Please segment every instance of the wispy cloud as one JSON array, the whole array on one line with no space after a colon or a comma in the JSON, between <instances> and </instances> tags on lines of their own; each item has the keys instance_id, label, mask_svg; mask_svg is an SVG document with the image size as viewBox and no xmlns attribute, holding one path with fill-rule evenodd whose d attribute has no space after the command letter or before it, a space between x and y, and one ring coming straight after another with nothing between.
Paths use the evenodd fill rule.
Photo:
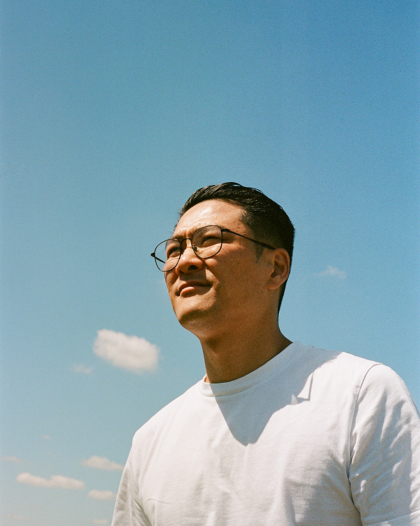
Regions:
<instances>
[{"instance_id":1,"label":"wispy cloud","mask_svg":"<svg viewBox=\"0 0 420 526\"><path fill-rule=\"evenodd\" d=\"M72 371L79 374L91 375L93 371L94 367L92 366L86 366L82 364L74 364L72 367Z\"/></svg>"},{"instance_id":2,"label":"wispy cloud","mask_svg":"<svg viewBox=\"0 0 420 526\"><path fill-rule=\"evenodd\" d=\"M10 513L6 516L9 518L13 520L17 520L19 521L26 520L27 518L26 516L17 514L10 514Z\"/></svg>"},{"instance_id":3,"label":"wispy cloud","mask_svg":"<svg viewBox=\"0 0 420 526\"><path fill-rule=\"evenodd\" d=\"M45 478L32 475L28 473L22 473L17 476L16 481L23 484L30 485L35 487L54 488L59 488L73 490L79 490L85 488L85 482L62 476L57 475L53 475L50 480L45 479Z\"/></svg>"},{"instance_id":4,"label":"wispy cloud","mask_svg":"<svg viewBox=\"0 0 420 526\"><path fill-rule=\"evenodd\" d=\"M88 493L88 497L93 499L102 500L115 500L116 496L116 494L111 491L106 491L92 490Z\"/></svg>"},{"instance_id":5,"label":"wispy cloud","mask_svg":"<svg viewBox=\"0 0 420 526\"><path fill-rule=\"evenodd\" d=\"M3 460L7 462L20 463L24 462L19 458L15 456L7 456L5 457L1 457L1 460Z\"/></svg>"},{"instance_id":6,"label":"wispy cloud","mask_svg":"<svg viewBox=\"0 0 420 526\"><path fill-rule=\"evenodd\" d=\"M105 457L92 456L88 459L82 459L82 465L85 466L102 470L113 471L122 471L124 466L118 463L111 461Z\"/></svg>"},{"instance_id":7,"label":"wispy cloud","mask_svg":"<svg viewBox=\"0 0 420 526\"><path fill-rule=\"evenodd\" d=\"M44 438L46 440L51 440L51 436L45 434L41 436L43 437L41 438Z\"/></svg>"},{"instance_id":8,"label":"wispy cloud","mask_svg":"<svg viewBox=\"0 0 420 526\"><path fill-rule=\"evenodd\" d=\"M105 519L93 519L93 524L104 525L108 523L109 522Z\"/></svg>"},{"instance_id":9,"label":"wispy cloud","mask_svg":"<svg viewBox=\"0 0 420 526\"><path fill-rule=\"evenodd\" d=\"M330 265L328 265L325 270L317 274L318 277L329 277L339 279L344 279L348 276L346 272L339 269Z\"/></svg>"},{"instance_id":10,"label":"wispy cloud","mask_svg":"<svg viewBox=\"0 0 420 526\"><path fill-rule=\"evenodd\" d=\"M151 371L157 369L159 350L157 347L143 338L135 336L128 336L120 332L115 332L111 330L104 329L98 331L96 339L94 343L94 353L105 360L117 367L137 373L145 371Z\"/></svg>"}]
</instances>

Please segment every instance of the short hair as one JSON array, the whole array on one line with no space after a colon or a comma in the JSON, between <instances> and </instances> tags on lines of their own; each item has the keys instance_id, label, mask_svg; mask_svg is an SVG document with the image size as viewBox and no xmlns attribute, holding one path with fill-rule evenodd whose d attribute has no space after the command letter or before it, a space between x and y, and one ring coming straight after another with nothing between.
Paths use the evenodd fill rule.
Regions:
<instances>
[{"instance_id":1,"label":"short hair","mask_svg":"<svg viewBox=\"0 0 420 526\"><path fill-rule=\"evenodd\" d=\"M234 182L227 182L216 185L210 185L196 190L185 203L180 211L180 217L188 210L199 203L208 200L222 200L240 206L244 211L241 219L252 231L258 240L278 248L283 248L288 252L291 266L293 252L295 229L290 219L282 207L259 190L251 187L246 187ZM287 281L286 279L280 294L278 309L279 311ZM263 248L256 244L257 256L261 255Z\"/></svg>"}]
</instances>

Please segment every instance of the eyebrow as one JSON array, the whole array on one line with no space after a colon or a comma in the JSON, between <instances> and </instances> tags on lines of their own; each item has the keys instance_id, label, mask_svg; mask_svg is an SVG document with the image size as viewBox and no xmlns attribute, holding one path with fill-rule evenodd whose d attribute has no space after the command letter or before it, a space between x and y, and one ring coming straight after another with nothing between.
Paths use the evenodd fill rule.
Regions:
<instances>
[{"instance_id":1,"label":"eyebrow","mask_svg":"<svg viewBox=\"0 0 420 526\"><path fill-rule=\"evenodd\" d=\"M206 224L197 228L191 233L191 237L199 230L206 227L211 226L216 226L222 229L222 230L226 230L230 233L230 229L228 229L225 227L221 225L213 224ZM175 235L174 237L174 235L168 239L168 241L171 239L175 239L179 241L183 240L188 238L188 236Z\"/></svg>"}]
</instances>

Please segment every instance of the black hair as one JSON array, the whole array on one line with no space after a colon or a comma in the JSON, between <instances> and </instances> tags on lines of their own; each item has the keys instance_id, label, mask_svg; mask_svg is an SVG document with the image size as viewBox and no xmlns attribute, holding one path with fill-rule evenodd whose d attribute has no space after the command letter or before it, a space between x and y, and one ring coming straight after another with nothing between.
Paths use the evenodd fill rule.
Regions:
<instances>
[{"instance_id":1,"label":"black hair","mask_svg":"<svg viewBox=\"0 0 420 526\"><path fill-rule=\"evenodd\" d=\"M295 229L290 219L282 207L259 190L251 187L246 187L234 182L227 182L216 185L206 186L195 191L185 203L180 211L180 217L188 210L199 203L207 200L220 199L239 206L244 210L241 219L252 231L257 240L264 242L278 248L283 248L288 252L290 259L290 266L292 261ZM287 279L281 291L279 301L279 310L287 282ZM263 248L256 244L257 254L261 255Z\"/></svg>"}]
</instances>

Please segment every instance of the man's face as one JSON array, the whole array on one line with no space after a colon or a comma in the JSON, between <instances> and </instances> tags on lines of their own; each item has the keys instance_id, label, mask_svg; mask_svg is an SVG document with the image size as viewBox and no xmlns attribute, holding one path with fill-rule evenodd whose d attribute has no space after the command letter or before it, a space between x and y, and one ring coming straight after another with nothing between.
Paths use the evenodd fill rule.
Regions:
<instances>
[{"instance_id":1,"label":"man's face","mask_svg":"<svg viewBox=\"0 0 420 526\"><path fill-rule=\"evenodd\" d=\"M186 328L198 336L208 337L222 333L228 327L238 323L243 324L255 317L255 313L261 311L261 302L267 301L265 284L269 270L268 259L263 256L257 258L253 242L225 232L222 250L213 257L203 260L197 257L188 242L176 268L164 274L173 309L180 323ZM209 225L216 225L253 238L253 233L241 220L243 208L221 200L209 200L198 204L186 212L179 221L172 237L190 238L197 229Z\"/></svg>"}]
</instances>

